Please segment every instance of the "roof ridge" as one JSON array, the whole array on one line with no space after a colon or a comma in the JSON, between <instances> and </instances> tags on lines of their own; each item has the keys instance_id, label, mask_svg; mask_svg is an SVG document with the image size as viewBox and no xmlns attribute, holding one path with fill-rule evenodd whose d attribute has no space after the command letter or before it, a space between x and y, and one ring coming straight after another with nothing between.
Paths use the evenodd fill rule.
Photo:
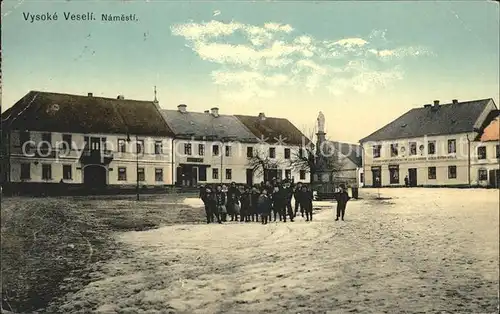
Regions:
<instances>
[{"instance_id":1,"label":"roof ridge","mask_svg":"<svg viewBox=\"0 0 500 314\"><path fill-rule=\"evenodd\" d=\"M83 97L83 98L90 97L102 99L106 100L123 101L131 101L149 103L154 103L154 101L145 100L131 99L126 99L128 98L121 99L109 97L97 96L91 95L93 96L66 93L52 92L33 90L29 91L31 92L43 94L63 95L64 96Z\"/></svg>"}]
</instances>

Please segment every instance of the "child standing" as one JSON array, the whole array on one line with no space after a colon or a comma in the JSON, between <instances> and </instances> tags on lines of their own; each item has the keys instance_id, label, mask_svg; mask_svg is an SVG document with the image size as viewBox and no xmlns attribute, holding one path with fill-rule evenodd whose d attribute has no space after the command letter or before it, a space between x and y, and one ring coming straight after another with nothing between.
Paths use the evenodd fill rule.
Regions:
<instances>
[{"instance_id":1,"label":"child standing","mask_svg":"<svg viewBox=\"0 0 500 314\"><path fill-rule=\"evenodd\" d=\"M303 209L306 215L306 221L311 221L312 219L313 206L312 204L313 198L313 194L312 190L304 185L303 187L302 185L301 201L300 205L301 209Z\"/></svg>"},{"instance_id":2,"label":"child standing","mask_svg":"<svg viewBox=\"0 0 500 314\"><path fill-rule=\"evenodd\" d=\"M259 212L261 216L262 224L266 224L268 223L271 209L271 201L269 197L266 189L263 189L260 196L259 197L258 202L258 206Z\"/></svg>"}]
</instances>

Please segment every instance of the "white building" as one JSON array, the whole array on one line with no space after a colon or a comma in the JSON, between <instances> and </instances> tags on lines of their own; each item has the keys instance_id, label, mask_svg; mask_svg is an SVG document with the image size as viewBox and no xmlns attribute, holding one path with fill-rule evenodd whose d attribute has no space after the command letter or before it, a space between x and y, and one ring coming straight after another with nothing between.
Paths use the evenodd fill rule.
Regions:
<instances>
[{"instance_id":1,"label":"white building","mask_svg":"<svg viewBox=\"0 0 500 314\"><path fill-rule=\"evenodd\" d=\"M498 115L498 110L492 99L459 102L455 100L449 104L440 105L438 100L432 105L426 105L421 108L414 108L390 123L360 141L363 148L363 169L365 186L371 187L382 186L404 186L406 177L410 186L460 186L483 185L478 181L486 181L482 170L483 178L479 180L479 167L490 170L498 169L498 156L491 152L484 158L478 155L477 147L486 144L479 140L485 129ZM494 147L498 147L498 139L487 144L487 151L491 151Z\"/></svg>"},{"instance_id":2,"label":"white building","mask_svg":"<svg viewBox=\"0 0 500 314\"><path fill-rule=\"evenodd\" d=\"M176 110L160 110L168 126L175 134L173 158L173 166L174 184L185 186L196 186L200 184L213 184L218 183L227 184L234 182L241 184L254 184L264 180L264 175L268 179L275 177L307 181L309 177L305 171L293 171L287 160L294 156L294 151L300 147L303 135L287 119L267 118L262 114L254 117L248 116L236 116L219 113L219 109L215 107L202 113L189 111L186 104L180 104ZM265 154L268 158L276 160L280 166L276 169L266 169L265 174L250 167L250 160L259 154ZM258 139L264 138L268 140L264 143ZM283 139L283 142L276 143L276 139Z\"/></svg>"},{"instance_id":3,"label":"white building","mask_svg":"<svg viewBox=\"0 0 500 314\"><path fill-rule=\"evenodd\" d=\"M67 186L97 188L109 186L122 187L139 185L143 187L161 187L172 184L172 161L171 150L173 135L160 114L157 102L129 100L120 95L115 99L111 98L95 97L90 93L84 96L32 91L2 114L3 136L2 180L4 184L8 184L11 188L23 190L44 189L51 185L58 188L63 181Z\"/></svg>"}]
</instances>

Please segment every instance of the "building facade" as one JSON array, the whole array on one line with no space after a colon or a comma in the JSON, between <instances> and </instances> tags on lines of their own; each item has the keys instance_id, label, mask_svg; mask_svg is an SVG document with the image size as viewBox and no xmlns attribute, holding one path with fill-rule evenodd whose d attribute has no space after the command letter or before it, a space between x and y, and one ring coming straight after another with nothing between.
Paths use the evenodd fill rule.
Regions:
<instances>
[{"instance_id":1,"label":"building facade","mask_svg":"<svg viewBox=\"0 0 500 314\"><path fill-rule=\"evenodd\" d=\"M214 107L202 113L189 111L186 104L180 104L177 110L160 110L166 122L175 134L173 168L174 184L184 186L196 186L202 184L227 184L234 182L241 184L254 184L274 177L308 181L308 174L304 171L293 171L289 161L300 146L300 142L289 143L285 140L274 145L274 137L281 139L290 138L297 139L303 136L288 120L275 118L262 118L263 114L255 117L220 114L219 109ZM276 161L277 169L255 169L255 159L259 157ZM269 124L275 126L277 120L278 130L266 126L267 133L261 131L261 126ZM285 125L284 131L278 127ZM265 136L265 141L259 140Z\"/></svg>"},{"instance_id":2,"label":"building facade","mask_svg":"<svg viewBox=\"0 0 500 314\"><path fill-rule=\"evenodd\" d=\"M16 189L35 189L41 185L60 185L91 188L120 187L161 187L172 184L172 158L171 151L173 135L160 114L157 102L128 100L121 95L115 99L109 98L95 97L90 93L86 96L39 92L31 92L2 114L3 134L2 183Z\"/></svg>"},{"instance_id":3,"label":"building facade","mask_svg":"<svg viewBox=\"0 0 500 314\"><path fill-rule=\"evenodd\" d=\"M364 185L369 187L388 186L461 186L486 185L479 182L484 180L484 176L479 180L479 167L487 169L498 169L498 158L492 151L499 141L486 144L490 153L484 158L478 154L478 147L486 145L479 140L486 128L498 115L498 109L491 98L482 100L459 102L455 100L449 104L440 105L438 100L432 105L426 105L422 108L415 108L360 141L363 148L363 161Z\"/></svg>"}]
</instances>

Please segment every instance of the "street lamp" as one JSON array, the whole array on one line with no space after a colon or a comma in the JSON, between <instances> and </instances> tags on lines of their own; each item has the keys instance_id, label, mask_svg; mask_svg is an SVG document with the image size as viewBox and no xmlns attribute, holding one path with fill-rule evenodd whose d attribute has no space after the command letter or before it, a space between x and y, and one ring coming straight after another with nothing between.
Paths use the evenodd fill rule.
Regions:
<instances>
[{"instance_id":1,"label":"street lamp","mask_svg":"<svg viewBox=\"0 0 500 314\"><path fill-rule=\"evenodd\" d=\"M136 145L136 200L139 201L139 159L138 140L138 135L135 135ZM126 140L129 144L131 140L130 135L131 134L127 134L127 138Z\"/></svg>"}]
</instances>

